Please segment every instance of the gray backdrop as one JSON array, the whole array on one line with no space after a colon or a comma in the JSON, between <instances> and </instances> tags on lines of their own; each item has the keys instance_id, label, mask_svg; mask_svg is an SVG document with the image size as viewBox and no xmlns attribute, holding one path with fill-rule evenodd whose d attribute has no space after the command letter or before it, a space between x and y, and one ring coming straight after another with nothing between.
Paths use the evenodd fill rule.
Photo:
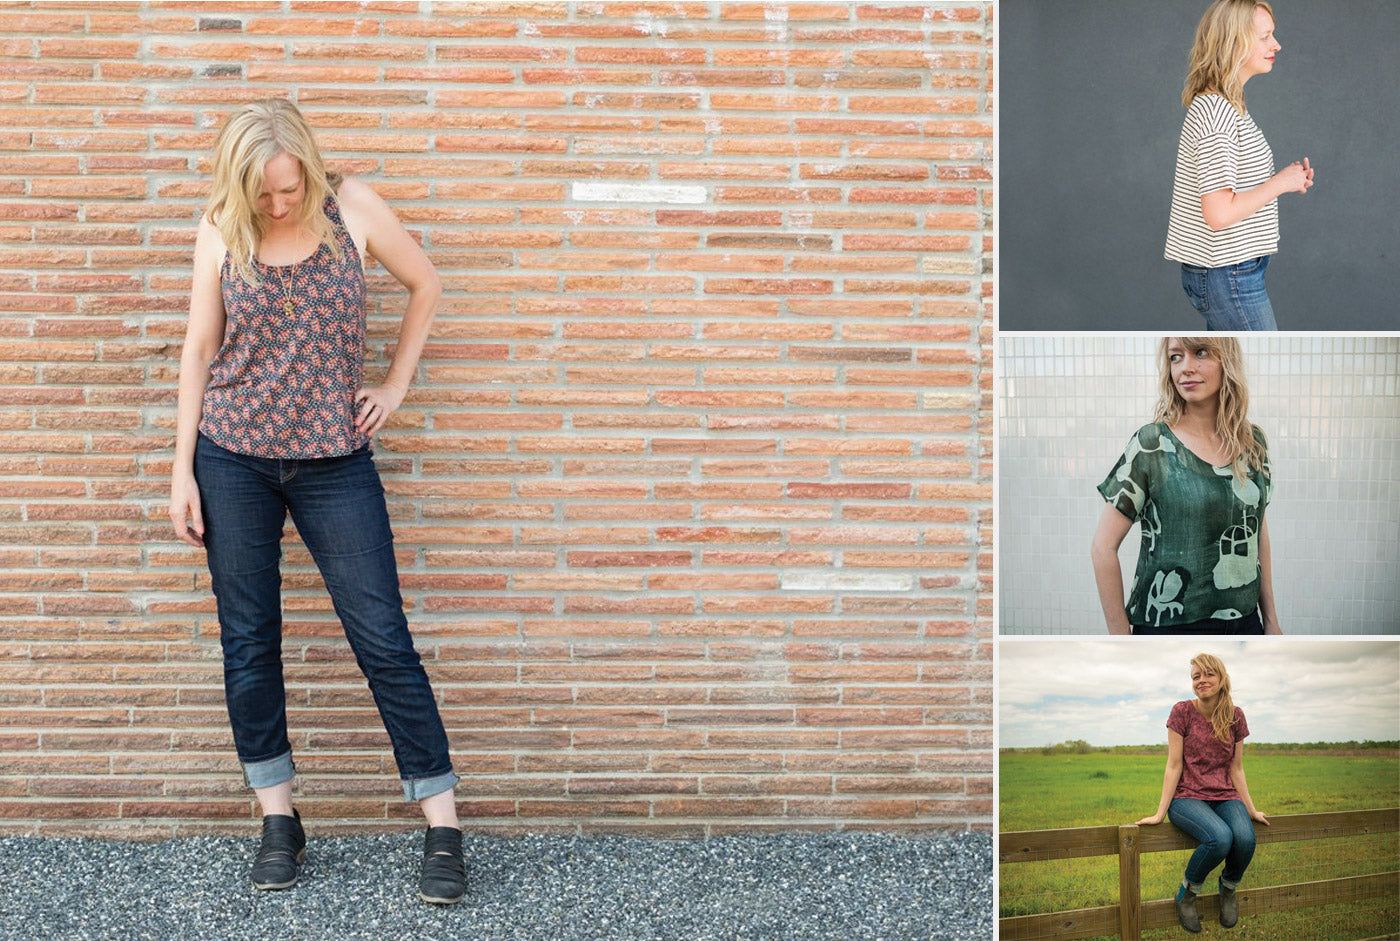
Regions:
<instances>
[{"instance_id":1,"label":"gray backdrop","mask_svg":"<svg viewBox=\"0 0 1400 941\"><path fill-rule=\"evenodd\" d=\"M1177 144L1185 111L1179 100L1194 30L1209 0L1004 0L999 5L999 328L1011 330L1203 330L1204 322L1181 290L1179 265L1163 258ZM1280 196L1280 246L1269 267L1267 285L1280 330L1400 330L1400 272L1397 263L1400 217L1400 3L1395 0L1279 0L1273 3L1281 49L1271 73L1253 77L1245 87L1248 109L1270 142L1278 168L1307 156L1316 170L1316 185L1307 193Z\"/></svg>"}]
</instances>

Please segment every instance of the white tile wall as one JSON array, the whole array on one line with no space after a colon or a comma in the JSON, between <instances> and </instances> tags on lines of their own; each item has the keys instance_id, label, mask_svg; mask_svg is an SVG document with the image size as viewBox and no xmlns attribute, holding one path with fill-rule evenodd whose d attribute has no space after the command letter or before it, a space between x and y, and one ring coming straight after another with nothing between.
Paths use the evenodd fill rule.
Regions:
<instances>
[{"instance_id":1,"label":"white tile wall","mask_svg":"<svg viewBox=\"0 0 1400 941\"><path fill-rule=\"evenodd\" d=\"M1242 337L1250 395L1250 419L1267 433L1276 491L1268 512L1275 598L1284 633L1400 633L1400 337ZM1089 544L1104 502L1094 488L1112 468L1132 433L1151 419L1156 397L1156 337L1001 336L997 342L998 616L1003 634L1102 634L1105 629L1089 556ZM1133 575L1140 535L1134 526L1119 552L1126 583Z\"/></svg>"}]
</instances>

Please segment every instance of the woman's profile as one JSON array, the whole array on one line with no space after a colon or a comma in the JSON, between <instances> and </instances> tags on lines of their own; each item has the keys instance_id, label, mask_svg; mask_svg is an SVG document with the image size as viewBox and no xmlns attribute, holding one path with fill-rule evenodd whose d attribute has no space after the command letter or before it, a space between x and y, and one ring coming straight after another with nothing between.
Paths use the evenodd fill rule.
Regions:
<instances>
[{"instance_id":1,"label":"woman's profile","mask_svg":"<svg viewBox=\"0 0 1400 941\"><path fill-rule=\"evenodd\" d=\"M1244 86L1253 76L1270 73L1281 45L1275 37L1273 8L1260 0L1215 0L1203 15L1196 32L1181 103L1188 108L1180 137L1164 257L1181 263L1183 288L1210 331L1277 330L1274 313L1265 286L1265 271L1279 244L1278 196L1291 192L1305 193L1313 183L1314 171L1306 157L1275 173L1272 149L1245 107Z\"/></svg>"},{"instance_id":2,"label":"woman's profile","mask_svg":"<svg viewBox=\"0 0 1400 941\"><path fill-rule=\"evenodd\" d=\"M1235 926L1239 916L1236 890L1255 852L1254 821L1269 825L1266 815L1256 809L1248 791L1243 765L1243 740L1249 733L1243 711L1232 703L1230 679L1221 660L1203 652L1190 661L1190 677L1197 698L1176 703L1168 719L1168 756L1159 806L1154 814L1137 821L1137 825L1157 825L1165 817L1199 843L1189 860L1175 902L1180 925L1192 934L1202 930L1196 900L1209 873L1223 861L1225 865L1219 876L1219 921L1226 929Z\"/></svg>"},{"instance_id":3,"label":"woman's profile","mask_svg":"<svg viewBox=\"0 0 1400 941\"><path fill-rule=\"evenodd\" d=\"M1092 541L1091 558L1107 628L1111 634L1282 634L1274 606L1266 512L1273 490L1266 436L1248 420L1248 393L1239 341L1234 338L1166 338L1158 344L1159 396L1152 422L1135 431L1113 468L1097 488L1106 502ZM1141 543L1135 575L1125 605L1118 549L1134 524L1141 524Z\"/></svg>"},{"instance_id":4,"label":"woman's profile","mask_svg":"<svg viewBox=\"0 0 1400 941\"><path fill-rule=\"evenodd\" d=\"M370 186L326 169L308 124L293 103L275 99L250 103L231 114L216 139L211 191L196 237L188 328L181 358L170 517L179 538L205 550L220 624L226 700L237 757L262 810L262 842L250 874L257 889L295 886L307 844L299 813L292 805L293 761L287 726L281 654L280 541L288 512L319 569L391 740L405 801L417 801L427 820L419 893L428 902L455 903L466 889L448 738L404 616L383 487L372 459L370 441L407 394L442 288L431 262ZM410 293L393 361L382 385L363 385L366 254L378 260Z\"/></svg>"}]
</instances>

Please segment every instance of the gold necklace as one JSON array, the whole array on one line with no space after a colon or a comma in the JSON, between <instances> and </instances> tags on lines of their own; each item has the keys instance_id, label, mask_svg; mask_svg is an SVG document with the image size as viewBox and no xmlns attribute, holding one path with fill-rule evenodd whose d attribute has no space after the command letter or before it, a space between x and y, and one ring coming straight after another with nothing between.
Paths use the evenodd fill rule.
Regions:
<instances>
[{"instance_id":1,"label":"gold necklace","mask_svg":"<svg viewBox=\"0 0 1400 941\"><path fill-rule=\"evenodd\" d=\"M291 264L288 278L283 278L280 267L278 268L279 278L284 288L284 298L282 302L282 307L285 315L289 317L294 316L294 303L291 294L291 289L294 285L296 263ZM301 231L299 227L298 234Z\"/></svg>"},{"instance_id":2,"label":"gold necklace","mask_svg":"<svg viewBox=\"0 0 1400 941\"><path fill-rule=\"evenodd\" d=\"M290 272L290 280L283 280L284 296L282 303L284 314L289 317L293 316L294 312L294 303L291 296L291 288L294 284L295 263L292 264ZM282 278L279 268L279 279Z\"/></svg>"}]
</instances>

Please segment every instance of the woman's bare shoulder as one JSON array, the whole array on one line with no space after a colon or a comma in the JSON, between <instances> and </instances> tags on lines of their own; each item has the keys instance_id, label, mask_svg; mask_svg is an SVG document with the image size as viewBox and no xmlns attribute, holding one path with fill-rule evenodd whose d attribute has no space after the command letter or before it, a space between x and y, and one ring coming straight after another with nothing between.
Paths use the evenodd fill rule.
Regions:
<instances>
[{"instance_id":1,"label":"woman's bare shoulder","mask_svg":"<svg viewBox=\"0 0 1400 941\"><path fill-rule=\"evenodd\" d=\"M375 245L389 241L402 227L392 207L364 180L354 177L345 177L338 194L342 216L359 244L367 244L372 250Z\"/></svg>"},{"instance_id":2,"label":"woman's bare shoulder","mask_svg":"<svg viewBox=\"0 0 1400 941\"><path fill-rule=\"evenodd\" d=\"M372 186L361 178L348 176L342 180L336 195L342 207L347 208L371 224L393 215L393 211Z\"/></svg>"},{"instance_id":3,"label":"woman's bare shoulder","mask_svg":"<svg viewBox=\"0 0 1400 941\"><path fill-rule=\"evenodd\" d=\"M201 215L198 225L196 237L196 253L206 255L212 258L221 259L227 250L222 234L218 227L211 221L207 212Z\"/></svg>"},{"instance_id":4,"label":"woman's bare shoulder","mask_svg":"<svg viewBox=\"0 0 1400 941\"><path fill-rule=\"evenodd\" d=\"M335 191L336 198L343 204L363 205L366 200L379 198L371 186L362 179L355 176L344 176L341 181L339 186Z\"/></svg>"}]
</instances>

